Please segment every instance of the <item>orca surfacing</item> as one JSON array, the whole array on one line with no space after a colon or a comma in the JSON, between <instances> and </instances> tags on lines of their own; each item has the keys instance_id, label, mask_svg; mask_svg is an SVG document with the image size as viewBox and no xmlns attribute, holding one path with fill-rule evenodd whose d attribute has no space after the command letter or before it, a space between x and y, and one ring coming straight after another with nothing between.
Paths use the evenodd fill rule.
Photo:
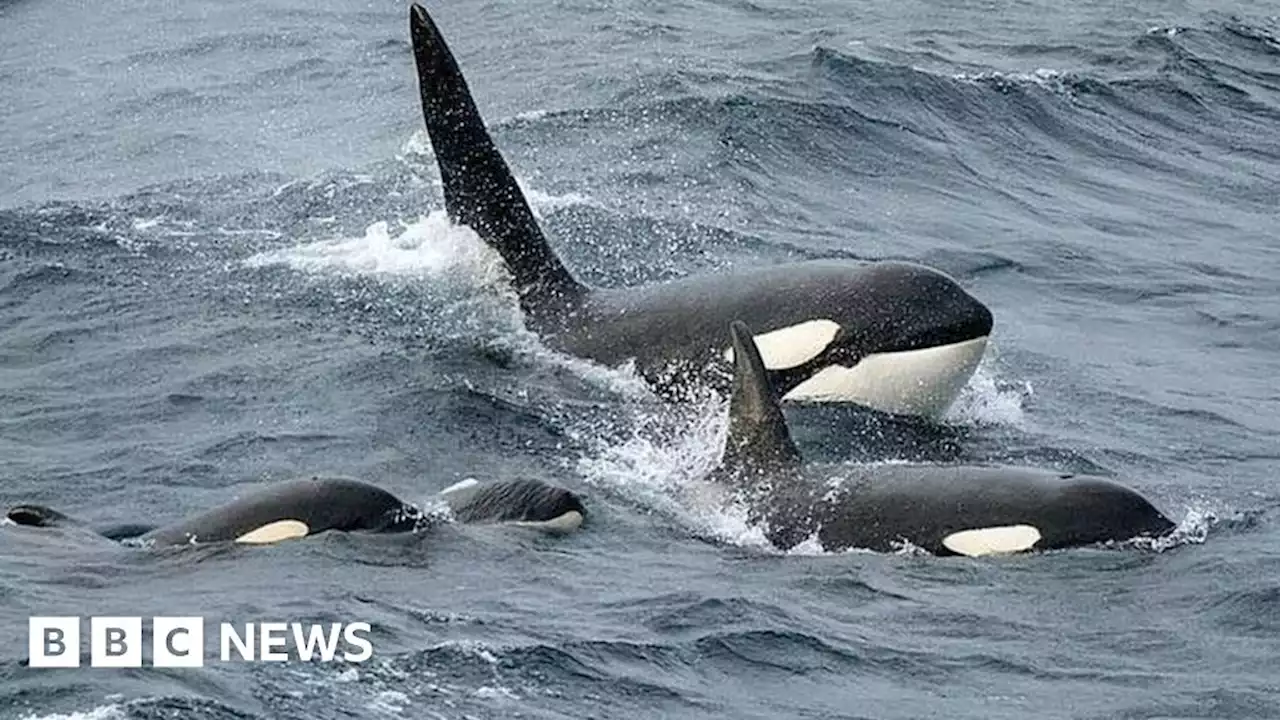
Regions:
<instances>
[{"instance_id":1,"label":"orca surfacing","mask_svg":"<svg viewBox=\"0 0 1280 720\"><path fill-rule=\"evenodd\" d=\"M637 370L662 396L675 397L691 383L724 385L728 370L724 329L732 321L747 321L759 333L771 382L786 399L855 402L888 413L936 417L945 412L977 367L993 325L990 311L945 274L922 266L895 262L864 264L836 261L805 262L628 288L590 288L578 281L555 254L485 126L458 65L436 25L423 7L414 3L410 11L410 26L425 122L442 179L446 210L453 223L469 226L502 257L511 274L528 325L550 348L612 366L634 360Z\"/></svg>"},{"instance_id":2,"label":"orca surfacing","mask_svg":"<svg viewBox=\"0 0 1280 720\"><path fill-rule=\"evenodd\" d=\"M156 547L227 542L256 545L270 544L331 531L373 533L414 532L423 516L419 509L377 486L345 478L312 477L280 482L176 523L158 528L132 523L93 530L97 534L112 540L129 540ZM498 523L532 527L556 534L572 532L580 526L587 512L579 497L571 491L534 480L511 480L486 483L465 480L440 494L458 522L473 524ZM37 505L16 505L7 512L7 519L15 524L34 527L81 526L77 521L51 508Z\"/></svg>"},{"instance_id":3,"label":"orca surfacing","mask_svg":"<svg viewBox=\"0 0 1280 720\"><path fill-rule=\"evenodd\" d=\"M908 464L838 468L844 482L834 487L805 471L749 330L742 322L731 325L735 367L728 442L714 478L733 488L755 521L762 524L771 543L784 551L814 537L827 552L855 548L888 552L909 544L939 555L987 555L1082 546L1169 534L1176 526L1140 494L1107 479L1026 468Z\"/></svg>"}]
</instances>

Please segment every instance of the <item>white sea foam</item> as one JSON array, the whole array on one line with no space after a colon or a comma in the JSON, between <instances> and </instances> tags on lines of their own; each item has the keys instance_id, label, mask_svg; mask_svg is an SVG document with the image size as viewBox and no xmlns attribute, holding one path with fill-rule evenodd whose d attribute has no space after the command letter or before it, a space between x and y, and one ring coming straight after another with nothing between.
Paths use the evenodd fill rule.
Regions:
<instances>
[{"instance_id":1,"label":"white sea foam","mask_svg":"<svg viewBox=\"0 0 1280 720\"><path fill-rule=\"evenodd\" d=\"M1034 85L1052 92L1062 94L1071 94L1071 75L1058 70L1046 68L1039 68L1030 72L1014 72L990 71L978 73L959 73L952 76L954 79L966 82L991 86L1001 89L1019 85Z\"/></svg>"},{"instance_id":2,"label":"white sea foam","mask_svg":"<svg viewBox=\"0 0 1280 720\"><path fill-rule=\"evenodd\" d=\"M466 226L453 226L443 211L438 211L393 233L388 222L377 222L367 227L363 236L324 240L257 254L244 261L250 267L285 265L307 273L331 273L415 277L434 277L464 269L474 269L478 285L485 280L499 260Z\"/></svg>"},{"instance_id":3,"label":"white sea foam","mask_svg":"<svg viewBox=\"0 0 1280 720\"><path fill-rule=\"evenodd\" d=\"M628 397L644 397L650 394L649 388L630 365L612 368L549 350L536 335L524 328L508 272L497 253L489 248L470 228L452 224L444 211L437 211L405 226L394 229L387 221L369 225L362 236L323 240L260 253L244 260L247 267L285 266L310 275L367 276L392 284L409 281L423 281L435 285L446 283L465 293L490 296L491 301L502 305L504 318L496 342L527 361L565 369L594 386ZM559 201L549 196L548 203Z\"/></svg>"},{"instance_id":4,"label":"white sea foam","mask_svg":"<svg viewBox=\"0 0 1280 720\"><path fill-rule=\"evenodd\" d=\"M122 706L116 703L112 703L84 711L75 711L68 713L55 713L43 715L33 714L22 716L20 720L117 720L125 717Z\"/></svg>"},{"instance_id":5,"label":"white sea foam","mask_svg":"<svg viewBox=\"0 0 1280 720\"><path fill-rule=\"evenodd\" d=\"M589 196L573 192L557 195L544 192L529 186L523 179L517 178L517 183L521 188L535 214L541 217L542 213L574 206L589 206L598 205Z\"/></svg>"},{"instance_id":6,"label":"white sea foam","mask_svg":"<svg viewBox=\"0 0 1280 720\"><path fill-rule=\"evenodd\" d=\"M482 242L470 228L452 225L443 211L437 211L394 232L386 221L369 225L362 237L330 239L256 254L244 262L250 267L285 265L307 273L337 273L409 278L435 278L463 273L477 286L491 285L505 278L505 270L499 257Z\"/></svg>"},{"instance_id":7,"label":"white sea foam","mask_svg":"<svg viewBox=\"0 0 1280 720\"><path fill-rule=\"evenodd\" d=\"M735 503L725 489L706 478L718 464L727 433L727 416L724 400L708 395L678 415L661 406L635 409L630 434L620 441L598 441L596 450L579 460L578 469L588 482L607 487L624 495L641 505L670 518L694 534L732 545L771 549L763 530L749 522L746 509ZM589 443L591 428L576 433Z\"/></svg>"},{"instance_id":8,"label":"white sea foam","mask_svg":"<svg viewBox=\"0 0 1280 720\"><path fill-rule=\"evenodd\" d=\"M536 110L524 111L513 116L512 120L523 122L535 122L544 119L550 114L550 110L541 109ZM510 121L499 121L499 126Z\"/></svg>"},{"instance_id":9,"label":"white sea foam","mask_svg":"<svg viewBox=\"0 0 1280 720\"><path fill-rule=\"evenodd\" d=\"M998 360L990 348L975 373L944 416L945 421L960 424L983 425L1000 425L1025 428L1026 424L1024 404L1035 394L1031 383L1026 381L1015 383L1003 380L997 372Z\"/></svg>"},{"instance_id":10,"label":"white sea foam","mask_svg":"<svg viewBox=\"0 0 1280 720\"><path fill-rule=\"evenodd\" d=\"M147 231L160 225L167 220L166 216L160 215L147 218L134 218L132 222L133 228L138 231Z\"/></svg>"},{"instance_id":11,"label":"white sea foam","mask_svg":"<svg viewBox=\"0 0 1280 720\"><path fill-rule=\"evenodd\" d=\"M434 158L434 153L430 141L429 135L425 128L414 132L402 145L400 151L401 156L421 156L424 158Z\"/></svg>"},{"instance_id":12,"label":"white sea foam","mask_svg":"<svg viewBox=\"0 0 1280 720\"><path fill-rule=\"evenodd\" d=\"M477 698L489 700L516 700L520 699L516 693L508 688L503 686L498 685L496 686L482 686L474 691L473 694Z\"/></svg>"},{"instance_id":13,"label":"white sea foam","mask_svg":"<svg viewBox=\"0 0 1280 720\"><path fill-rule=\"evenodd\" d=\"M1205 542L1211 528L1221 520L1240 516L1239 514L1216 507L1211 506L1207 503L1198 503L1187 507L1184 517L1177 524L1172 532L1159 538L1141 538L1132 542L1136 546L1157 552L1162 552L1177 547L1190 544L1201 544Z\"/></svg>"},{"instance_id":14,"label":"white sea foam","mask_svg":"<svg viewBox=\"0 0 1280 720\"><path fill-rule=\"evenodd\" d=\"M406 693L396 690L383 690L374 694L368 703L367 708L374 712L399 717L410 703L410 698Z\"/></svg>"},{"instance_id":15,"label":"white sea foam","mask_svg":"<svg viewBox=\"0 0 1280 720\"><path fill-rule=\"evenodd\" d=\"M452 640L439 643L429 649L440 649L449 648L457 651L464 655L476 658L492 666L498 666L499 660L495 652L501 654L504 649L495 647L483 642L471 640Z\"/></svg>"}]
</instances>

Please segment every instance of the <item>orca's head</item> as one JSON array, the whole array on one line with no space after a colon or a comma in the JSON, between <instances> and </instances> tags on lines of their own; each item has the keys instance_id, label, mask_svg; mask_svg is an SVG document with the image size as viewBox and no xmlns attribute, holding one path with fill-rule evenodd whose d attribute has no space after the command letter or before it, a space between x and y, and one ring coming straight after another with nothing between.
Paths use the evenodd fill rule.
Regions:
<instances>
[{"instance_id":1,"label":"orca's head","mask_svg":"<svg viewBox=\"0 0 1280 720\"><path fill-rule=\"evenodd\" d=\"M484 483L469 478L446 489L440 493L450 508L454 518L462 523L506 523L533 527L557 534L576 530L581 524L587 512L580 496L568 489L532 479L502 480Z\"/></svg>"},{"instance_id":2,"label":"orca's head","mask_svg":"<svg viewBox=\"0 0 1280 720\"><path fill-rule=\"evenodd\" d=\"M931 349L988 338L993 328L993 316L990 310L947 275L931 268L908 263L886 262L870 266L860 285L856 306L841 334L848 350L860 359L876 354L901 353Z\"/></svg>"},{"instance_id":3,"label":"orca's head","mask_svg":"<svg viewBox=\"0 0 1280 720\"><path fill-rule=\"evenodd\" d=\"M358 480L342 477L313 476L284 482L264 491L257 515L263 519L273 521L283 518L296 519L306 526L305 535L330 530L353 532L406 532L415 528L419 515L417 509L383 488Z\"/></svg>"},{"instance_id":4,"label":"orca's head","mask_svg":"<svg viewBox=\"0 0 1280 720\"><path fill-rule=\"evenodd\" d=\"M1141 537L1160 537L1168 534L1176 528L1176 524L1170 520L1149 501L1136 491L1102 477L1080 476L1062 478L1069 481L1064 487L1060 504L1063 515L1054 533L1047 535L1042 543L1043 547L1055 547L1101 543L1112 541L1121 542Z\"/></svg>"},{"instance_id":5,"label":"orca's head","mask_svg":"<svg viewBox=\"0 0 1280 720\"><path fill-rule=\"evenodd\" d=\"M755 337L779 391L789 400L856 402L886 413L938 417L948 408L971 377L983 355L993 324L992 312L947 275L931 268L908 263L888 262L866 266L854 281L832 293L822 318Z\"/></svg>"}]
</instances>

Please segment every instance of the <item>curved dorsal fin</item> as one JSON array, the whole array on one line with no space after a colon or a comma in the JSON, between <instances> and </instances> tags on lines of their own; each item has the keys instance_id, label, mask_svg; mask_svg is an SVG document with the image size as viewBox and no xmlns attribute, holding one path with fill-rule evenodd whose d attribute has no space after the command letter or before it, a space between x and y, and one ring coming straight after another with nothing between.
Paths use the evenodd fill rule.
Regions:
<instances>
[{"instance_id":1,"label":"curved dorsal fin","mask_svg":"<svg viewBox=\"0 0 1280 720\"><path fill-rule=\"evenodd\" d=\"M31 504L22 504L11 507L8 511L6 516L9 521L18 525L36 527L50 527L65 523L78 524L63 513L46 506Z\"/></svg>"},{"instance_id":2,"label":"curved dorsal fin","mask_svg":"<svg viewBox=\"0 0 1280 720\"><path fill-rule=\"evenodd\" d=\"M728 438L721 466L729 471L754 470L796 465L800 462L800 455L791 438L785 419L772 389L767 372L751 332L744 322L736 321L731 324L730 329L734 351L734 379L729 413L730 419Z\"/></svg>"},{"instance_id":3,"label":"curved dorsal fin","mask_svg":"<svg viewBox=\"0 0 1280 720\"><path fill-rule=\"evenodd\" d=\"M425 123L441 174L446 208L452 222L468 226L501 255L512 274L523 310L535 318L553 316L586 291L554 254L507 165L489 135L458 65L436 25L422 6L414 2L410 10L410 28L418 74Z\"/></svg>"}]
</instances>

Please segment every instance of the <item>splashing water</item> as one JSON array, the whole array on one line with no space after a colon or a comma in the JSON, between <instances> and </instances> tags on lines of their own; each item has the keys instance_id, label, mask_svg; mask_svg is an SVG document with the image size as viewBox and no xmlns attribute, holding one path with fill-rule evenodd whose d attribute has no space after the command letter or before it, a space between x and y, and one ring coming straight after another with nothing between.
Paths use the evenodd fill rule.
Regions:
<instances>
[{"instance_id":1,"label":"splashing water","mask_svg":"<svg viewBox=\"0 0 1280 720\"><path fill-rule=\"evenodd\" d=\"M708 390L699 400L678 409L659 405L648 405L630 410L626 434L621 440L609 440L591 436L591 430L584 428L576 433L597 449L579 460L578 469L588 482L613 489L639 504L671 519L697 536L728 544L772 551L763 529L749 522L746 507L734 502L726 490L707 479L718 464L728 431L726 401Z\"/></svg>"},{"instance_id":2,"label":"splashing water","mask_svg":"<svg viewBox=\"0 0 1280 720\"><path fill-rule=\"evenodd\" d=\"M1025 403L1035 394L1031 384L1025 381L1019 385L1002 379L997 372L997 358L989 350L977 369L943 419L948 422L958 424L1011 426L1020 429L1026 429Z\"/></svg>"},{"instance_id":3,"label":"splashing water","mask_svg":"<svg viewBox=\"0 0 1280 720\"><path fill-rule=\"evenodd\" d=\"M82 712L58 713L43 715L30 714L23 716L20 720L122 720L125 716L122 706L116 703L112 703L94 708L90 710Z\"/></svg>"},{"instance_id":4,"label":"splashing water","mask_svg":"<svg viewBox=\"0 0 1280 720\"><path fill-rule=\"evenodd\" d=\"M1242 515L1204 506L1187 507L1187 512L1171 533L1157 538L1141 538L1131 541L1132 545L1138 548L1158 552L1162 552L1185 545L1204 543L1211 529L1223 520L1240 519Z\"/></svg>"},{"instance_id":5,"label":"splashing water","mask_svg":"<svg viewBox=\"0 0 1280 720\"><path fill-rule=\"evenodd\" d=\"M445 211L435 211L393 233L391 224L382 220L367 227L364 236L321 241L256 254L245 260L245 266L257 268L280 265L311 275L362 276L390 284L423 281L456 301L458 294L465 299L492 301L488 309L498 308L499 335L490 341L526 362L564 369L591 385L621 396L636 399L651 397L650 389L629 364L614 369L551 350L536 335L525 328L505 264L469 227L451 223ZM534 193L548 204L574 202L573 198Z\"/></svg>"},{"instance_id":6,"label":"splashing water","mask_svg":"<svg viewBox=\"0 0 1280 720\"><path fill-rule=\"evenodd\" d=\"M436 211L407 226L397 234L392 233L388 222L380 221L369 226L362 237L321 241L257 254L244 261L250 267L284 265L308 273L340 273L389 277L436 279L461 275L474 287L490 287L505 281L508 276L499 256L485 245L469 227L452 225L444 211Z\"/></svg>"}]
</instances>

